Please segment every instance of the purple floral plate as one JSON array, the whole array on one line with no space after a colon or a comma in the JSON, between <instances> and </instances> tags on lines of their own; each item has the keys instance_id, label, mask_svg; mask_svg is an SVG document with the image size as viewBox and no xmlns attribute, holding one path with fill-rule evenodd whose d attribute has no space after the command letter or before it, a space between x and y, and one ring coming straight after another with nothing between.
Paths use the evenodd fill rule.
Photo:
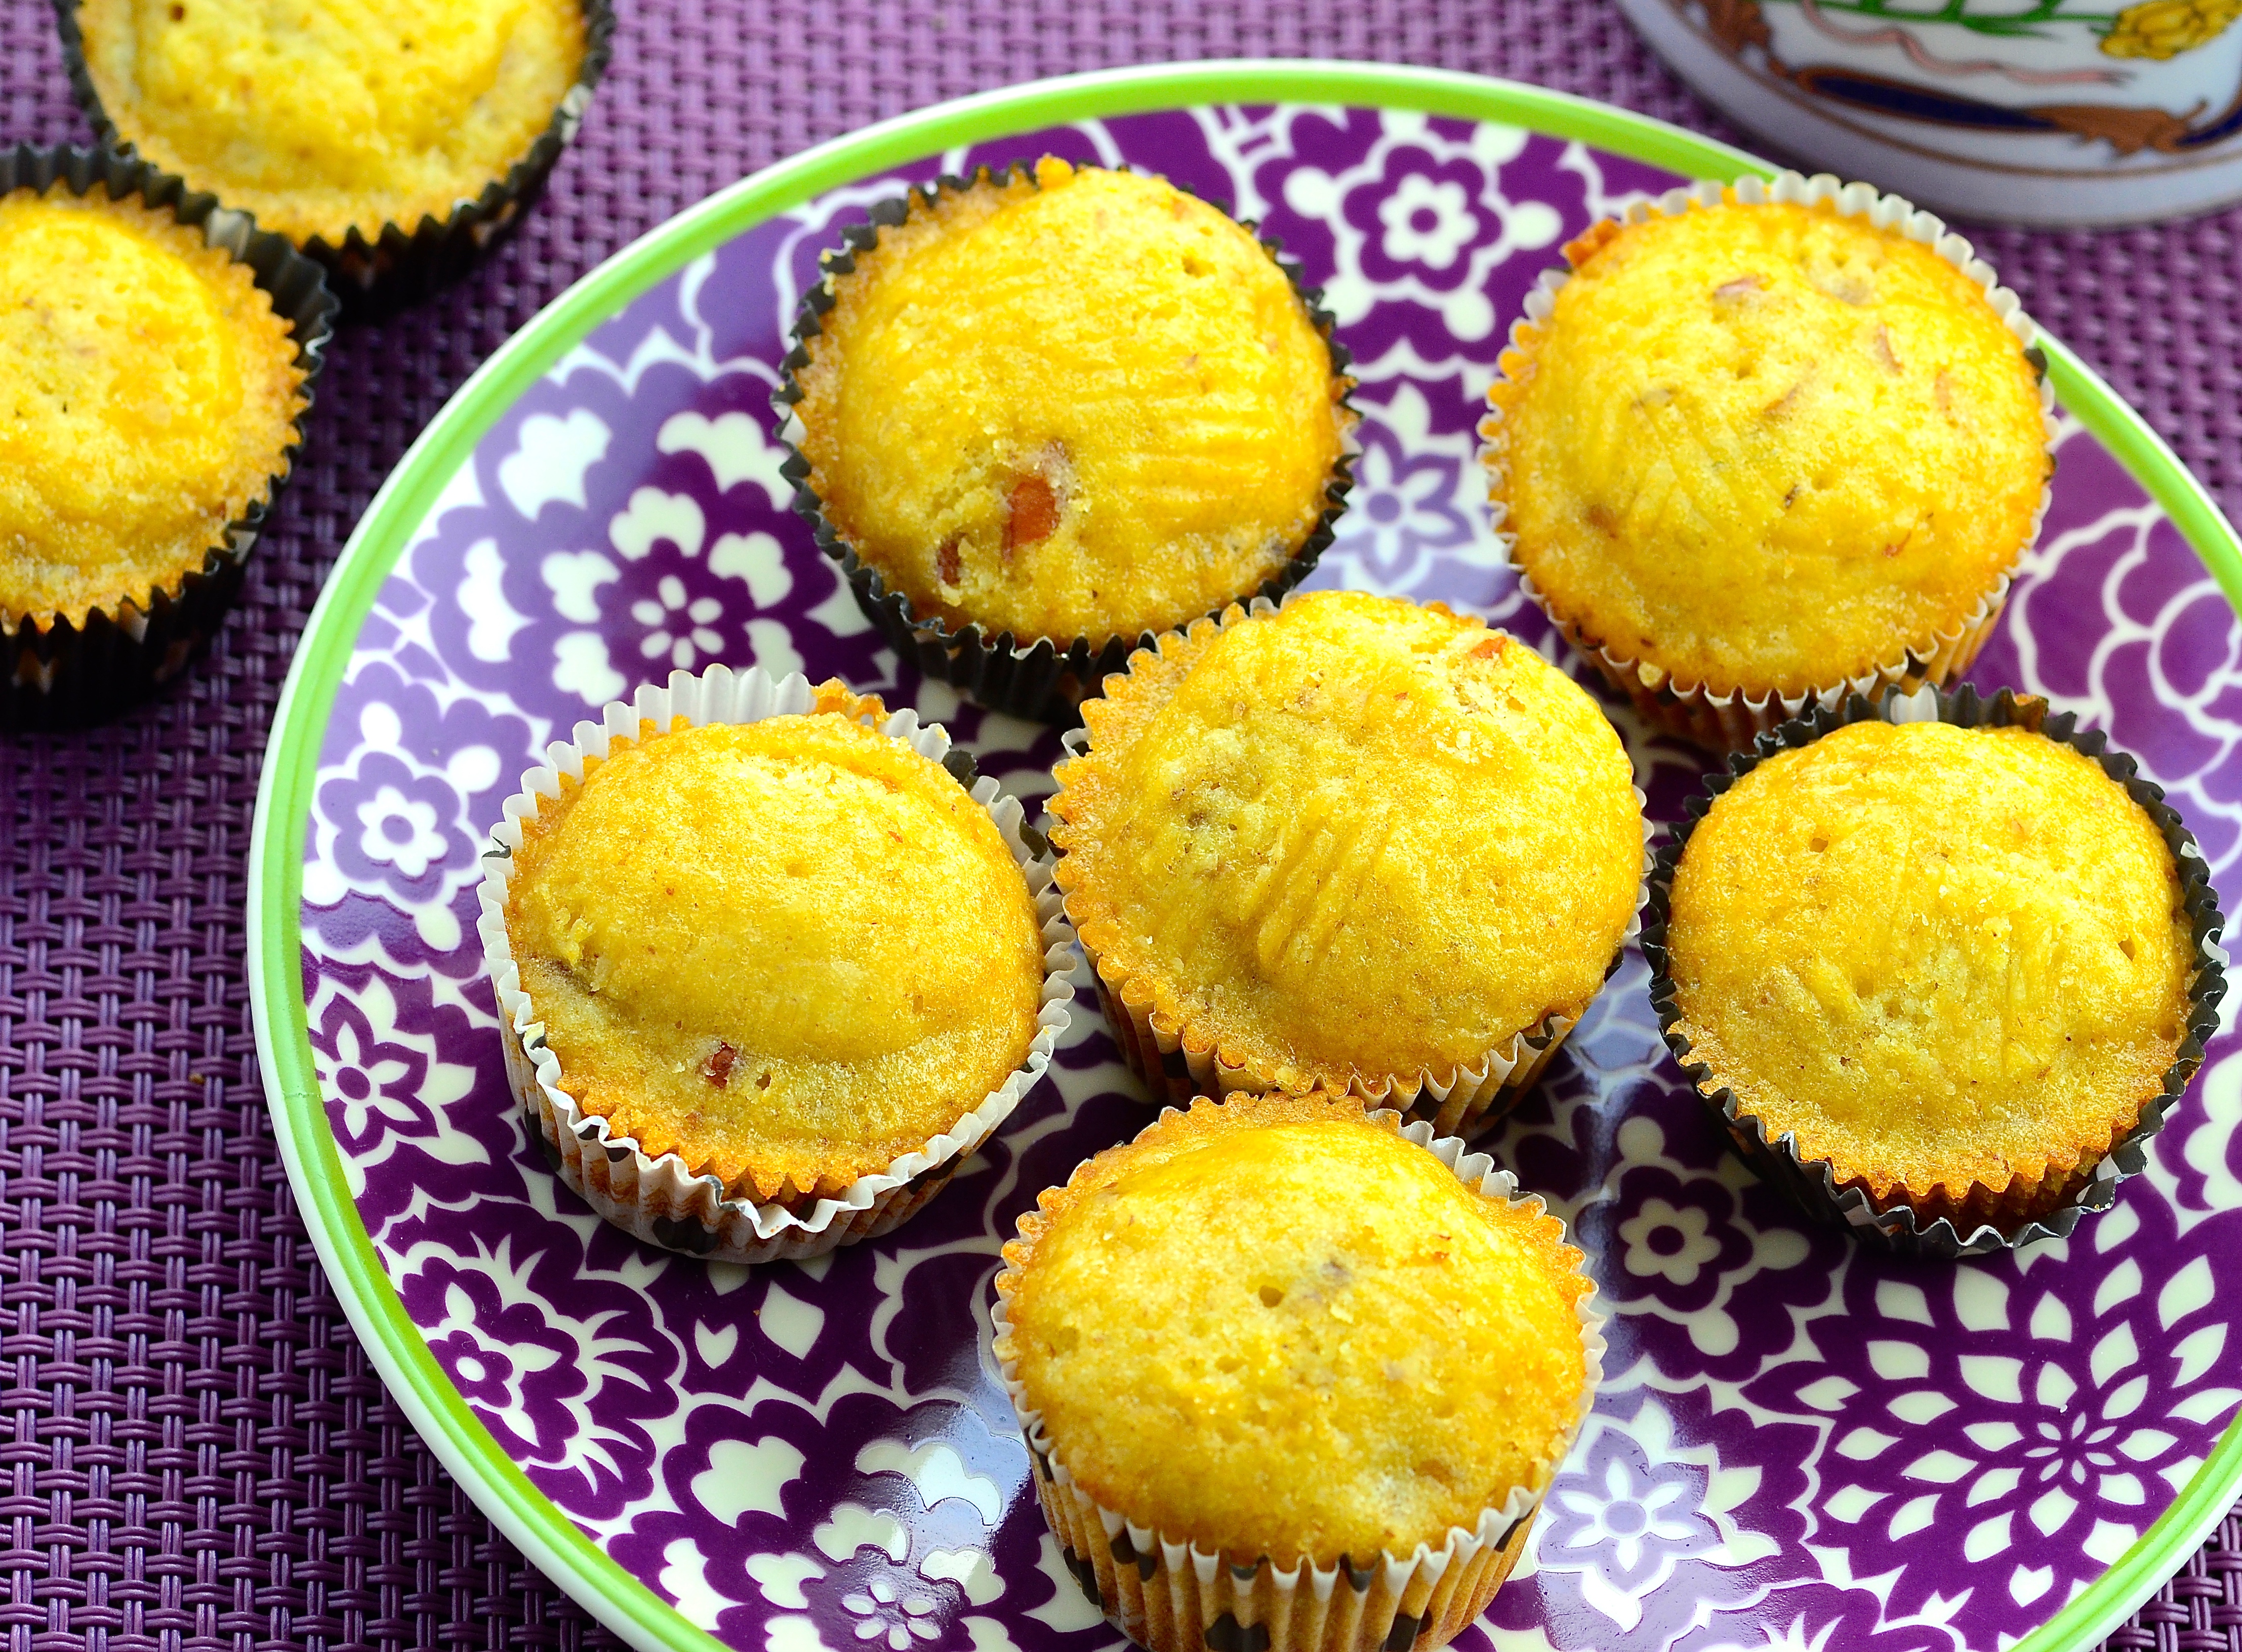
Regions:
<instances>
[{"instance_id":1,"label":"purple floral plate","mask_svg":"<svg viewBox=\"0 0 2242 1652\"><path fill-rule=\"evenodd\" d=\"M1052 732L981 711L897 667L791 513L769 406L789 321L820 249L901 181L1047 151L1158 170L1262 223L1322 285L1359 366L1363 447L1355 499L1317 580L1444 599L1512 628L1579 669L1503 567L1484 512L1472 429L1510 319L1567 236L1682 175L1736 175L1752 160L1636 118L1523 87L1386 68L1219 64L1051 83L929 111L810 152L712 198L603 265L508 344L440 415L375 500L332 577L293 667L267 762L252 860L252 968L260 1050L290 1172L324 1263L386 1380L445 1462L539 1567L640 1646L770 1652L1091 1652L1116 1642L1048 1537L984 1341L997 1247L1037 1191L1150 1116L1095 1017L1081 1018L1044 1082L930 1208L895 1234L802 1266L719 1266L648 1248L600 1222L552 1175L511 1105L473 921L480 838L545 743L639 682L716 660L842 677L943 721L1024 798L1048 792ZM1614 1313L1608 1382L1516 1575L1462 1645L1521 1649L2053 1649L2091 1646L2185 1559L2241 1485L2242 1047L2230 1030L2114 1208L2063 1240L1970 1266L1910 1266L1802 1223L1723 1146L1666 1056L1632 955L1533 1097L1483 1145L1575 1223ZM2219 581L2242 589L2242 552L2199 488L2109 391L2057 346L2062 464L2044 534L1973 678L2051 695L2138 755L2197 831L2232 910L2242 898L2242 628ZM1671 817L1706 760L1646 734L1613 706L1655 812Z\"/></svg>"}]
</instances>

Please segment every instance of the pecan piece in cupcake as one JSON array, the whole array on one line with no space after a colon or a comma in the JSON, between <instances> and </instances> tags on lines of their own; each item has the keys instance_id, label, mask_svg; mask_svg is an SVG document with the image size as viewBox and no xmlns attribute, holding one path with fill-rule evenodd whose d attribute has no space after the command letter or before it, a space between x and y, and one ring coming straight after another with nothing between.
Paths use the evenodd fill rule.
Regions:
<instances>
[{"instance_id":1,"label":"pecan piece in cupcake","mask_svg":"<svg viewBox=\"0 0 2242 1652\"><path fill-rule=\"evenodd\" d=\"M1535 292L1504 357L1483 433L1499 520L1532 594L1655 725L1717 745L1741 746L1812 701L1832 705L1844 692L1958 679L1996 620L2013 568L2034 540L2051 468L2043 389L2029 323L1963 241L1902 201L1791 177L1683 193L1595 227L1565 249L1571 273Z\"/></svg>"},{"instance_id":2,"label":"pecan piece in cupcake","mask_svg":"<svg viewBox=\"0 0 2242 1652\"><path fill-rule=\"evenodd\" d=\"M1940 702L1930 689L1875 711L1856 698L1849 720L1818 735L1810 724L1790 724L1713 796L1697 823L1661 856L1653 890L1653 994L1668 1040L1745 1151L1815 1214L1903 1249L1952 1255L2060 1231L2109 1202L2118 1174L2139 1168L2138 1138L2156 1126L2198 1064L2223 983L2212 944L2220 921L2199 855L2171 809L2094 735L2076 737L2037 701Z\"/></svg>"},{"instance_id":3,"label":"pecan piece in cupcake","mask_svg":"<svg viewBox=\"0 0 2242 1652\"><path fill-rule=\"evenodd\" d=\"M1348 1089L1434 1120L1446 1134L1478 1129L1521 1091L1599 991L1629 933L1642 884L1644 824L1627 753L1594 700L1523 643L1440 607L1352 593L1312 593L1252 614L1235 609L1140 653L1084 709L1087 728L1056 774L1057 876L1123 1050L1141 1076L1171 1097L1266 1090Z\"/></svg>"},{"instance_id":4,"label":"pecan piece in cupcake","mask_svg":"<svg viewBox=\"0 0 2242 1652\"><path fill-rule=\"evenodd\" d=\"M1037 1492L1069 1561L1112 1622L1152 1652L1252 1645L1273 1652L1353 1652L1444 1646L1483 1611L1523 1548L1540 1501L1569 1448L1600 1378L1603 1343L1590 1283L1561 1222L1485 1157L1350 1098L1320 1094L1199 1101L1086 1162L1024 1219L998 1277L994 1353L1032 1449Z\"/></svg>"},{"instance_id":5,"label":"pecan piece in cupcake","mask_svg":"<svg viewBox=\"0 0 2242 1652\"><path fill-rule=\"evenodd\" d=\"M1046 159L1033 167L943 182L874 215L809 296L782 397L802 508L872 615L917 664L997 707L1029 715L1059 715L1143 637L1179 628L1232 601L1291 588L1326 544L1345 488L1349 380L1324 318L1250 230L1161 178Z\"/></svg>"}]
</instances>

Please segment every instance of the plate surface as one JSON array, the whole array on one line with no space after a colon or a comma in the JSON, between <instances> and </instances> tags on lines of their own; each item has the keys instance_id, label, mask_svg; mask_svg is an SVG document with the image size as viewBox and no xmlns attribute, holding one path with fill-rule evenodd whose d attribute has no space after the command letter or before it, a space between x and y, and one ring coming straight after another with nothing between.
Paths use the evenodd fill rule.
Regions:
<instances>
[{"instance_id":1,"label":"plate surface","mask_svg":"<svg viewBox=\"0 0 2242 1652\"><path fill-rule=\"evenodd\" d=\"M731 190L628 251L547 312L460 393L372 506L312 619L275 729L252 856L252 973L261 1054L298 1194L337 1287L390 1383L449 1467L540 1567L636 1642L791 1652L1050 1652L1111 1645L1035 1509L1024 1451L983 1349L996 1249L1037 1191L1151 1117L1091 1010L1043 1085L943 1196L898 1233L810 1265L718 1268L646 1248L600 1223L552 1176L510 1105L473 917L481 836L543 745L641 681L718 660L843 676L943 720L1023 796L1045 794L1056 739L897 671L788 507L768 406L786 328L819 251L903 179L1045 152L1155 169L1262 222L1322 285L1359 365L1364 448L1353 507L1314 581L1447 599L1574 662L1500 564L1482 507L1472 428L1509 321L1567 236L1679 173L1735 175L1746 158L1615 112L1492 82L1329 66L1218 65L1032 87L873 130ZM1631 955L1533 1098L1482 1143L1574 1221L1614 1313L1609 1377L1519 1570L1465 1647L1978 1649L2091 1645L2185 1558L2241 1482L2242 1045L2230 1031L2114 1208L2070 1239L1970 1267L1896 1264L1798 1221L1723 1148L1664 1053ZM2139 755L2198 833L2231 911L2242 894L2242 631L2206 562L2242 581L2242 557L2201 492L2107 391L2057 348L2065 417L2053 510L1975 682L2049 694ZM1703 769L1697 752L1650 738L1614 707L1655 814L1670 819Z\"/></svg>"}]
</instances>

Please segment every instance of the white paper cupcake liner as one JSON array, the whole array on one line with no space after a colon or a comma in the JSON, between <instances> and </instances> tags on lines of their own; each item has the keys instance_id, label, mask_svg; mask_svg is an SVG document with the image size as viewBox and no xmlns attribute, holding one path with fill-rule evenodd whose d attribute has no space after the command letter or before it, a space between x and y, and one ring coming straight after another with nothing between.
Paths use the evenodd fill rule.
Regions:
<instances>
[{"instance_id":1,"label":"white paper cupcake liner","mask_svg":"<svg viewBox=\"0 0 2242 1652\"><path fill-rule=\"evenodd\" d=\"M1319 1073L1318 1082L1428 1123L1442 1136L1470 1137L1496 1123L1530 1090L1594 1001L1593 995L1577 1015L1550 1017L1515 1033L1471 1064L1442 1071L1425 1068L1406 1073ZM1223 1048L1213 1036L1158 1005L1154 985L1077 937L1097 987L1098 1003L1126 1064L1158 1100L1185 1105L1194 1095L1220 1099L1234 1093L1268 1093L1281 1086ZM1635 908L1604 973L1608 982L1640 934L1654 857L1646 795L1636 786L1633 791L1641 826L1642 854ZM1279 605L1260 598L1242 613L1236 607L1188 630L1274 614ZM1066 762L1089 750L1090 730L1076 727L1061 736Z\"/></svg>"},{"instance_id":2,"label":"white paper cupcake liner","mask_svg":"<svg viewBox=\"0 0 2242 1652\"><path fill-rule=\"evenodd\" d=\"M1363 1566L1348 1558L1326 1568L1300 1555L1281 1566L1271 1556L1202 1549L1185 1534L1155 1530L1102 1503L1075 1480L1026 1396L1009 1348L1009 1306L1000 1292L991 1311L993 1355L1028 1443L1037 1495L1071 1572L1108 1620L1149 1652L1422 1652L1445 1645L1481 1615L1522 1552L1547 1483L1517 1487L1470 1527L1451 1527L1440 1544L1421 1543L1406 1555L1382 1551ZM1547 1204L1459 1138L1387 1111L1370 1116L1393 1118L1404 1138L1432 1152L1462 1181L1489 1199L1547 1215ZM1590 1410L1601 1380L1606 1322L1592 1283L1575 1305L1586 1362L1581 1405L1555 1462L1561 1462Z\"/></svg>"},{"instance_id":3,"label":"white paper cupcake liner","mask_svg":"<svg viewBox=\"0 0 2242 1652\"><path fill-rule=\"evenodd\" d=\"M561 776L581 781L587 757L605 758L614 742L635 740L646 721L666 731L680 718L688 726L747 723L813 710L817 691L801 674L776 679L757 668L737 673L720 665L698 675L674 672L667 687L648 684L630 701L609 703L598 722L579 722L571 742L555 742L508 802L486 858L479 926L500 1009L508 1078L530 1127L560 1177L602 1217L651 1245L717 1260L745 1263L808 1258L890 1231L922 1208L1009 1115L1044 1072L1071 1017L1073 937L1051 876L1051 851L993 778L976 776L968 754L953 750L948 732L907 708L889 715L879 730L950 770L997 825L1035 897L1045 951L1039 1026L1023 1065L948 1131L843 1191L801 1208L731 1196L719 1178L695 1174L676 1153L647 1154L632 1138L612 1134L606 1118L587 1113L573 1096L521 982L505 925L505 904L525 820L561 794Z\"/></svg>"},{"instance_id":4,"label":"white paper cupcake liner","mask_svg":"<svg viewBox=\"0 0 2242 1652\"><path fill-rule=\"evenodd\" d=\"M2224 922L2205 857L2180 817L2127 755L2111 749L2101 730L2080 730L2074 713L2053 713L2046 702L2004 688L1987 700L1968 685L1950 695L1926 685L1909 694L1890 688L1876 701L1851 696L1837 709L1818 708L1758 739L1753 751L1733 755L1690 802L1655 863L1643 946L1653 972L1649 992L1662 1037L1693 1089L1750 1165L1814 1219L1845 1228L1863 1242L1905 1255L1941 1259L1981 1255L2071 1233L2084 1217L2111 1207L2119 1182L2145 1168L2147 1147L2199 1067L2218 1026L2228 956L2219 942ZM2072 1171L2002 1190L1975 1184L1960 1216L1927 1214L1896 1195L1879 1204L1860 1185L1840 1184L1829 1160L1807 1157L1789 1132L1770 1136L1763 1123L1694 1051L1678 1028L1682 1017L1668 943L1672 883L1688 841L1713 803L1745 774L1779 752L1807 746L1838 727L1874 718L1895 723L1941 721L1960 727L2022 726L2076 749L2098 765L2155 823L2173 856L2198 956L2189 985L2185 1032L2157 1093L2144 1100L2136 1124L2115 1136L2108 1151Z\"/></svg>"},{"instance_id":5,"label":"white paper cupcake liner","mask_svg":"<svg viewBox=\"0 0 2242 1652\"><path fill-rule=\"evenodd\" d=\"M1488 472L1496 537L1507 561L1520 573L1521 588L1579 653L1592 661L1652 727L1718 749L1745 749L1755 737L1818 706L1832 710L1855 694L1872 700L1888 688L1947 687L1965 674L1999 621L2017 564L2013 563L1955 628L1909 641L1894 658L1844 680L1794 694L1720 691L1677 679L1661 667L1609 648L1575 618L1559 612L1516 558L1516 535L1504 527L1507 507L1500 496L1508 472L1499 439L1504 410L1492 406L1480 426L1482 465ZM1980 286L1992 307L2024 349L2037 377L2050 472L2016 563L2035 546L2051 498L2055 439L2054 398L2035 325L1968 240L1903 198L1823 173L1811 178L1788 170L1769 179L1702 180L1628 208L1627 224L1723 205L1729 189L1741 205L1785 203L1811 207L1827 201L1840 216L1865 218L1874 226L1922 244ZM1536 328L1552 315L1556 294L1572 277L1568 267L1542 272L1510 334L1512 348L1531 354Z\"/></svg>"}]
</instances>

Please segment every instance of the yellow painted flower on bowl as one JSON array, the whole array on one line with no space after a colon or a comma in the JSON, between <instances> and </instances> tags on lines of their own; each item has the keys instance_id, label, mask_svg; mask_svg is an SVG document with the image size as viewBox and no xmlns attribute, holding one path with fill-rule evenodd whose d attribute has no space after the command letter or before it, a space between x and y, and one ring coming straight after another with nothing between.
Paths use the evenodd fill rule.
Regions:
<instances>
[{"instance_id":1,"label":"yellow painted flower on bowl","mask_svg":"<svg viewBox=\"0 0 2242 1652\"><path fill-rule=\"evenodd\" d=\"M2204 45L2223 33L2242 13L2242 0L2145 0L2118 13L2099 48L2107 56L2165 61Z\"/></svg>"}]
</instances>

